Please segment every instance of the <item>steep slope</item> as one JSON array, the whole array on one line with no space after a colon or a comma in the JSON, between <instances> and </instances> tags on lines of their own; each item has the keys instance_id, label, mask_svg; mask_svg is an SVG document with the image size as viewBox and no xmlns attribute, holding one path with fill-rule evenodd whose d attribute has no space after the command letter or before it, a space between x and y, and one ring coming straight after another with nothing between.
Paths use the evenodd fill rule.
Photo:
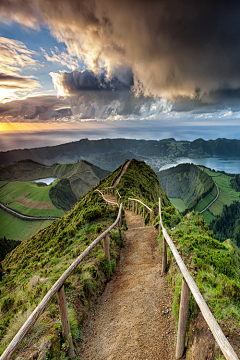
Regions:
<instances>
[{"instance_id":1,"label":"steep slope","mask_svg":"<svg viewBox=\"0 0 240 360\"><path fill-rule=\"evenodd\" d=\"M111 185L120 172L121 166L85 194L61 219L55 221L45 229L42 230L32 237L24 241L6 257L2 264L4 271L3 280L0 285L1 289L0 300L0 319L1 353L14 335L26 318L28 313L36 306L52 285L77 256L96 238L98 233L103 231L115 220L117 213L117 207L107 207L99 193L93 192L97 188L103 188ZM111 268L107 262L100 244L79 267L66 284L67 301L71 304L70 312L71 324L75 345L79 348L80 328L81 320L88 311L88 307L92 302L92 294L101 293L105 282L115 268L121 244L121 233L112 230L110 247L111 259ZM129 192L132 196L141 196L142 192L146 203L154 206L153 201L158 200L158 196L162 196L168 206L170 201L165 196L154 172L143 162L132 160L122 178L130 186L125 195L126 200ZM55 326L58 314L56 300L54 299L39 324L42 334L39 341L44 341L43 335L52 334L48 341L54 344L53 353L58 354L61 348L60 340L58 336L59 328ZM27 348L31 345L34 338L34 330L29 336L21 352L29 355ZM144 184L150 185L150 189L144 193ZM121 189L121 182L116 186Z\"/></svg>"},{"instance_id":2,"label":"steep slope","mask_svg":"<svg viewBox=\"0 0 240 360\"><path fill-rule=\"evenodd\" d=\"M19 162L0 168L0 201L14 210L22 214L36 216L51 216L60 217L76 203L77 199L82 196L103 177L109 174L109 172L91 164L85 161L81 161L73 164L66 164L62 165L58 164L48 166L29 160ZM32 222L18 219L2 210L0 212L0 220L2 224L0 231L0 236L18 240L24 240L31 235L35 234L39 229L47 226L50 222L44 221ZM28 181L51 177L59 179L59 181L48 186L40 186L34 183Z\"/></svg>"},{"instance_id":3,"label":"steep slope","mask_svg":"<svg viewBox=\"0 0 240 360\"><path fill-rule=\"evenodd\" d=\"M214 183L211 177L208 175L198 167L193 164L181 164L177 166L166 170L158 172L157 174L165 192L166 192L170 198L175 198L183 200L188 210L194 209L201 198L203 198L206 194L210 193L214 186Z\"/></svg>"},{"instance_id":4,"label":"steep slope","mask_svg":"<svg viewBox=\"0 0 240 360\"><path fill-rule=\"evenodd\" d=\"M106 206L101 195L93 190L111 186L116 181L125 163L94 187L74 205L72 209L45 229L23 242L6 257L2 264L4 272L0 287L0 335L1 339L0 354L33 309L41 300L51 286L82 251L103 231L113 222L117 215L117 207ZM157 229L159 223L158 200L161 196L163 208L162 215L164 225L168 230L184 260L217 319L225 329L235 349L239 349L239 296L240 292L239 273L240 258L238 250L228 241L222 244L213 239L203 218L191 213L182 218L164 193L156 175L148 165L132 159L116 188L122 196L123 203L127 206L129 196L140 199L153 209L151 222ZM82 335L82 322L90 312L94 313L98 307L97 296L100 295L115 269L123 238L123 231L111 231L110 242L111 265L107 262L101 244L96 247L65 283L66 294L72 335L77 354L83 349ZM52 302L29 334L14 358L41 358L47 354L48 359L66 359L66 347L62 346L60 334L61 328L58 319L57 299L53 298ZM173 306L170 306L177 319L181 286L181 275L169 251L169 270L168 279L172 284L174 295ZM188 333L187 344L194 344L189 350L200 348L195 345L200 343L201 333L197 327L201 323L197 321L195 328L192 322L189 328L197 331ZM189 322L198 314L196 305L191 297L190 303ZM144 247L145 239L141 244L141 239L134 235L134 239L129 237L129 246L135 241L138 245ZM153 335L154 323L149 322L149 332ZM149 215L144 218L144 224L149 224ZM209 331L203 327L204 335L209 336ZM126 223L124 218L122 229L126 229ZM136 280L141 287L141 276ZM137 257L135 261L139 264L142 260ZM208 358L201 357L193 355L199 360ZM146 243L145 252L150 250ZM143 340L142 334L139 333L139 339ZM201 346L204 351L210 348ZM150 351L155 350L152 343ZM155 263L152 257L151 266ZM214 360L217 353L214 349ZM161 249L161 233L159 240ZM138 345L134 343L136 350ZM124 311L128 311L127 306Z\"/></svg>"}]
</instances>

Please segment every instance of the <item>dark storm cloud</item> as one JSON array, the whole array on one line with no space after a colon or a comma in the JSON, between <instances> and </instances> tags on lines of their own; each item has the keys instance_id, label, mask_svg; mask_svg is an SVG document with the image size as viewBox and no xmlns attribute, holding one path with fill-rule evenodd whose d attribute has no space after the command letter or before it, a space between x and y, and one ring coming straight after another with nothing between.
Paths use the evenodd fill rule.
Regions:
<instances>
[{"instance_id":1,"label":"dark storm cloud","mask_svg":"<svg viewBox=\"0 0 240 360\"><path fill-rule=\"evenodd\" d=\"M44 121L55 118L60 119L63 117L70 117L72 114L70 107L69 109L70 104L68 99L59 99L55 96L37 96L35 97L29 97L25 99L12 101L4 104L0 104L0 121L4 121L5 117L11 118L12 121L25 121L30 120L35 122L39 122Z\"/></svg>"},{"instance_id":2,"label":"dark storm cloud","mask_svg":"<svg viewBox=\"0 0 240 360\"><path fill-rule=\"evenodd\" d=\"M74 70L73 72L69 72L63 71L59 74L51 73L54 83L58 89L59 86L62 92L70 95L75 94L80 91L103 91L101 90L110 91L120 91L125 90L129 91L133 85L133 75L131 69L124 70L127 72L124 81L115 76L109 79L105 76L107 75L103 73L97 75L92 71L86 70L82 71Z\"/></svg>"},{"instance_id":3,"label":"dark storm cloud","mask_svg":"<svg viewBox=\"0 0 240 360\"><path fill-rule=\"evenodd\" d=\"M68 48L69 53L84 59L87 65L94 71L103 63L107 65L109 74L114 74L115 66L126 65L132 68L136 93L141 91L145 94L159 96L184 95L189 96L193 94L196 87L206 93L222 88L236 89L240 87L240 24L239 20L240 8L240 3L236 1L222 1L176 0L124 0L120 1L104 0L54 0L1 0L0 11L4 19L10 18L24 25L36 28L40 22L49 26L53 35L60 41L64 41Z\"/></svg>"}]
</instances>

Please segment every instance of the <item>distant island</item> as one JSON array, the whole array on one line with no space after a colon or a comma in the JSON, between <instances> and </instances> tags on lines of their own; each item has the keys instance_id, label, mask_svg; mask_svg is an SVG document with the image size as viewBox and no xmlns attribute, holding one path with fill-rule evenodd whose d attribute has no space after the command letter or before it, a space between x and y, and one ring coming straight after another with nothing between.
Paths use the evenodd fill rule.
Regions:
<instances>
[{"instance_id":1,"label":"distant island","mask_svg":"<svg viewBox=\"0 0 240 360\"><path fill-rule=\"evenodd\" d=\"M57 162L62 163L72 163L81 160L86 160L99 167L106 170L112 171L127 159L136 159L143 160L150 164L152 168L174 160L181 157L193 157L197 158L202 157L225 156L237 156L240 152L240 140L232 140L221 138L214 140L210 140L206 141L202 139L197 139L193 141L178 141L172 138L157 141L155 140L139 140L118 138L120 139L106 139L94 140L82 139L78 141L55 146L0 152L0 166L8 165L20 160L29 159L42 163L46 165L51 165Z\"/></svg>"}]
</instances>

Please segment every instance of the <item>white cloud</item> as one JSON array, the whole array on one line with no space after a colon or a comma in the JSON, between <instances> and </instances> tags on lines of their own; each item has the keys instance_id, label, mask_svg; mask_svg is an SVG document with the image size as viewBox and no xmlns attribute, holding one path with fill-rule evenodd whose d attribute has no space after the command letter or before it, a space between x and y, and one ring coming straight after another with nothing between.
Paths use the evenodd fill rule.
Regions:
<instances>
[{"instance_id":1,"label":"white cloud","mask_svg":"<svg viewBox=\"0 0 240 360\"><path fill-rule=\"evenodd\" d=\"M36 53L32 50L28 49L22 42L16 40L0 37L0 102L6 102L18 97L18 91L31 91L35 89L40 86L39 82L31 76L22 76L19 74L22 70L22 68L31 68L36 65L36 61L33 57Z\"/></svg>"},{"instance_id":2,"label":"white cloud","mask_svg":"<svg viewBox=\"0 0 240 360\"><path fill-rule=\"evenodd\" d=\"M41 50L43 53L43 54L47 61L52 62L57 62L63 65L63 66L67 66L69 69L73 70L79 66L79 62L77 58L70 55L69 53L65 52L59 52L59 48L55 47L55 51L51 49L50 48L51 56L44 50L46 49L41 48Z\"/></svg>"}]
</instances>

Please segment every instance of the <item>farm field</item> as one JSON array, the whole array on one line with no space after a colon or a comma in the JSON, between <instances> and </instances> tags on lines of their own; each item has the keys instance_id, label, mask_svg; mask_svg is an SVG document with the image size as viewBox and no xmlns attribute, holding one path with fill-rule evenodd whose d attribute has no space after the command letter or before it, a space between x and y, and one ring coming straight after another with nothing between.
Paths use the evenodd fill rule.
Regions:
<instances>
[{"instance_id":1,"label":"farm field","mask_svg":"<svg viewBox=\"0 0 240 360\"><path fill-rule=\"evenodd\" d=\"M1 238L5 236L7 239L11 239L18 240L22 241L33 235L40 230L46 227L51 223L52 223L52 220L27 221L19 218L15 217L1 209L0 210L0 220L1 224L0 231L0 236Z\"/></svg>"},{"instance_id":2,"label":"farm field","mask_svg":"<svg viewBox=\"0 0 240 360\"><path fill-rule=\"evenodd\" d=\"M170 200L174 207L178 209L181 212L185 210L186 209L186 205L184 204L183 200L174 198L170 198Z\"/></svg>"},{"instance_id":3,"label":"farm field","mask_svg":"<svg viewBox=\"0 0 240 360\"><path fill-rule=\"evenodd\" d=\"M206 222L208 223L222 213L224 205L229 205L235 201L239 201L239 193L232 188L230 184L231 176L221 173L212 171L208 169L204 168L204 171L215 181L219 188L220 192L219 198L210 207L207 211L202 214ZM216 195L212 192L211 195L209 194L200 201L194 211L201 211L213 200Z\"/></svg>"},{"instance_id":4,"label":"farm field","mask_svg":"<svg viewBox=\"0 0 240 360\"><path fill-rule=\"evenodd\" d=\"M211 194L207 194L203 199L202 198L196 207L195 210L197 212L203 211L202 210L216 197Z\"/></svg>"},{"instance_id":5,"label":"farm field","mask_svg":"<svg viewBox=\"0 0 240 360\"><path fill-rule=\"evenodd\" d=\"M6 205L10 208L19 212L26 215L37 216L50 216L61 217L64 213L64 211L55 207L52 202L49 196L49 189L57 183L55 181L52 185L40 187L35 183L27 182L21 182L17 181L15 182L10 182L1 188L0 189L0 201Z\"/></svg>"}]
</instances>

